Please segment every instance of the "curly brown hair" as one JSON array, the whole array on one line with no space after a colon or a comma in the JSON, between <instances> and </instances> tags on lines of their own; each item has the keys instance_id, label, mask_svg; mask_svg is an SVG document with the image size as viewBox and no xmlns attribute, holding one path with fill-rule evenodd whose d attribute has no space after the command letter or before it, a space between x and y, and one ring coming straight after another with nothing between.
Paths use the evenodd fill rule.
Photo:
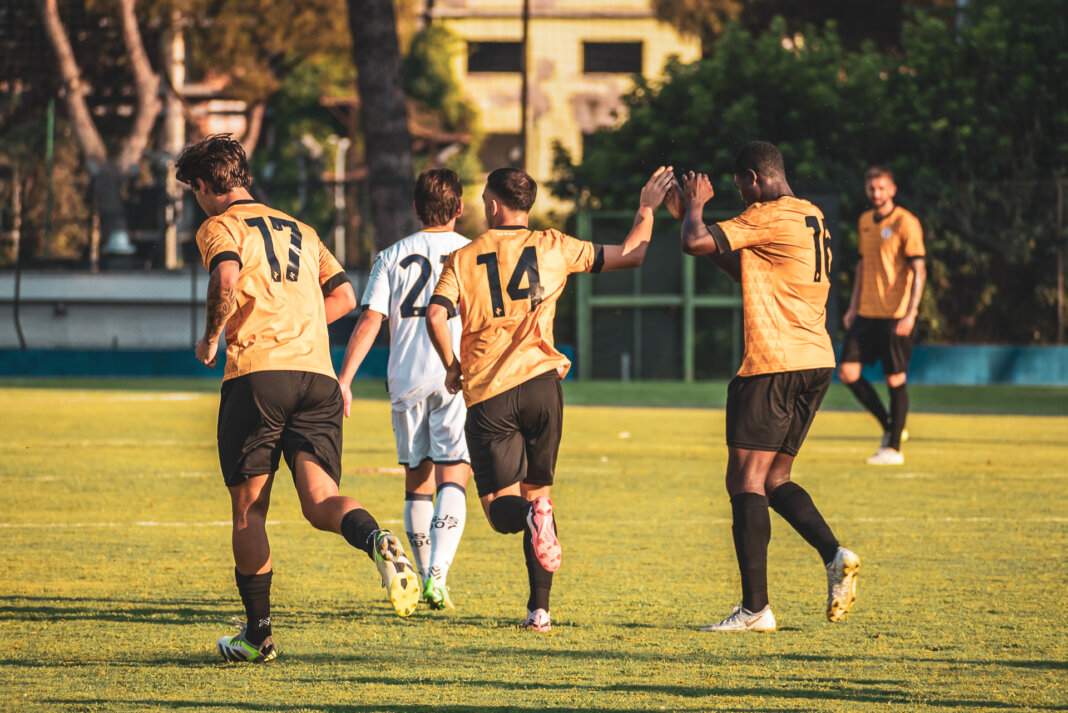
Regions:
<instances>
[{"instance_id":1,"label":"curly brown hair","mask_svg":"<svg viewBox=\"0 0 1068 713\"><path fill-rule=\"evenodd\" d=\"M245 152L240 143L228 133L212 135L196 143L189 145L180 153L175 162L177 180L195 189L197 179L203 180L208 190L218 195L224 194L235 188L246 188L253 183Z\"/></svg>"}]
</instances>

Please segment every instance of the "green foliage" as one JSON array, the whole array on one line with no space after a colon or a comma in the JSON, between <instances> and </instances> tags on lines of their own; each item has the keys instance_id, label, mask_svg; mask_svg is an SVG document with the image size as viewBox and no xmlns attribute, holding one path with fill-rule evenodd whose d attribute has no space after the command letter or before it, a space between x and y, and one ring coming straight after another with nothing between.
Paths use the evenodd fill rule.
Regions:
<instances>
[{"instance_id":1,"label":"green foliage","mask_svg":"<svg viewBox=\"0 0 1068 713\"><path fill-rule=\"evenodd\" d=\"M413 37L409 51L401 63L406 95L431 107L439 113L444 129L451 131L468 130L476 119L476 112L463 96L462 89L453 69L453 59L463 48L462 40L442 24L432 24Z\"/></svg>"},{"instance_id":2,"label":"green foliage","mask_svg":"<svg viewBox=\"0 0 1068 713\"><path fill-rule=\"evenodd\" d=\"M735 152L750 139L770 139L782 149L795 191L840 195L844 249L837 262L844 287L839 298L848 299L855 249L855 219L865 207L861 175L871 162L889 163L898 174L898 203L918 214L926 229L930 283L921 311L921 338L951 341L1049 341L1055 337L1056 254L1068 236L1056 222L1057 180L1068 178L1068 105L1061 96L1068 81L1068 19L1054 0L975 1L961 11L960 20L920 12L903 29L903 55L881 55L870 42L855 53L844 49L833 22L787 39L786 22L778 19L767 32L754 36L734 24L728 27L709 58L691 65L669 64L660 83L640 82L626 100L629 117L617 130L599 133L595 148L577 165L564 151L557 151L555 194L587 208L628 209L644 178L661 162L710 173L719 195L713 207L739 206L730 175Z\"/></svg>"},{"instance_id":3,"label":"green foliage","mask_svg":"<svg viewBox=\"0 0 1068 713\"><path fill-rule=\"evenodd\" d=\"M696 629L727 614L737 598L738 578L730 531L730 506L720 479L725 458L721 409L632 409L568 406L554 495L564 549L563 567L553 578L553 633L545 637L518 629L528 590L519 536L494 533L486 523L470 486L466 532L448 578L456 611L421 610L405 621L393 615L372 562L337 535L316 531L305 521L284 464L275 481L268 523L273 558L272 619L280 659L269 666L223 665L213 644L243 612L234 583L229 498L219 476L215 429L219 394L62 389L0 389L0 410L6 414L0 510L1 608L0 709L30 713L65 711L257 711L493 713L551 711L816 711L830 713L1063 710L1066 661L1063 549L1063 465L1068 456L1066 418L913 414L906 467L874 470L862 462L879 437L874 422L860 411L819 413L794 471L836 533L863 558L856 609L833 626L822 617L826 578L816 553L774 514L768 581L780 632L766 635L713 635ZM357 497L382 525L402 529L404 481L393 452L389 401L356 400L346 426L341 493Z\"/></svg>"},{"instance_id":4,"label":"green foliage","mask_svg":"<svg viewBox=\"0 0 1068 713\"><path fill-rule=\"evenodd\" d=\"M457 172L464 185L472 185L477 181L482 169L477 155L484 138L478 124L478 112L463 94L463 89L454 71L454 59L466 47L461 39L443 24L431 24L413 36L408 52L401 63L406 95L415 102L421 118L429 121L443 133L467 134L470 138L466 145L454 144L455 150L447 150L443 165ZM417 155L415 162L417 173L430 165L440 163L440 156Z\"/></svg>"},{"instance_id":5,"label":"green foliage","mask_svg":"<svg viewBox=\"0 0 1068 713\"><path fill-rule=\"evenodd\" d=\"M291 68L280 78L279 91L271 98L273 137L252 156L252 167L274 206L297 217L313 226L325 240L336 214L333 202L333 187L322 184L320 177L325 167L332 170L337 136L346 132L321 106L320 97L349 95L355 79L350 57L345 53L321 53L310 57L290 59Z\"/></svg>"}]
</instances>

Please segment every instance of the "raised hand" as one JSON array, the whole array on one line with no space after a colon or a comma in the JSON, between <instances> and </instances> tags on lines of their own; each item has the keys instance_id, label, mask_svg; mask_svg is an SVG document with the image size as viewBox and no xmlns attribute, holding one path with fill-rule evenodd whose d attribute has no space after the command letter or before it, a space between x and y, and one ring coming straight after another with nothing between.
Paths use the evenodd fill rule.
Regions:
<instances>
[{"instance_id":1,"label":"raised hand","mask_svg":"<svg viewBox=\"0 0 1068 713\"><path fill-rule=\"evenodd\" d=\"M654 211L660 206L668 192L675 182L672 166L660 166L652 175L641 191L640 202L640 207L648 207Z\"/></svg>"},{"instance_id":2,"label":"raised hand","mask_svg":"<svg viewBox=\"0 0 1068 713\"><path fill-rule=\"evenodd\" d=\"M682 197L680 184L675 180L665 196L665 205L673 217L679 220L683 219L685 212L685 204Z\"/></svg>"},{"instance_id":3,"label":"raised hand","mask_svg":"<svg viewBox=\"0 0 1068 713\"><path fill-rule=\"evenodd\" d=\"M682 178L682 187L683 199L687 205L697 204L702 205L714 196L714 190L707 175L702 173L695 173L691 171Z\"/></svg>"}]
</instances>

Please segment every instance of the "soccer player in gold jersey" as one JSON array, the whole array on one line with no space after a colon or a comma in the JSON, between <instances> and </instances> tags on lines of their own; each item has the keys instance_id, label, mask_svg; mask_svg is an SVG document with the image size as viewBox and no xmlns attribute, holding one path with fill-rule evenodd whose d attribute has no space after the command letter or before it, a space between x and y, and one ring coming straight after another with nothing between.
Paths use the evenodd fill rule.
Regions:
<instances>
[{"instance_id":1,"label":"soccer player in gold jersey","mask_svg":"<svg viewBox=\"0 0 1068 713\"><path fill-rule=\"evenodd\" d=\"M327 324L350 312L357 302L347 275L311 227L253 199L248 190L252 181L245 154L239 143L224 133L188 146L176 160L176 180L189 185L208 218L197 231L197 243L209 272L206 331L195 347L196 358L212 369L218 361L219 342L225 327L226 357L218 421L218 446L223 479L229 491L233 515L232 540L236 582L248 618L237 635L221 637L216 646L226 661L267 662L278 656L271 628L270 593L273 571L266 521L274 475L283 456L292 472L303 515L315 528L339 534L375 561L398 615L409 615L419 598L420 584L395 535L381 528L357 500L339 494L343 400L330 358Z\"/></svg>"},{"instance_id":2,"label":"soccer player in gold jersey","mask_svg":"<svg viewBox=\"0 0 1068 713\"><path fill-rule=\"evenodd\" d=\"M926 276L924 242L920 222L913 214L894 202L897 190L892 171L884 166L872 166L865 174L865 190L872 208L861 215L858 224L858 249L860 253L850 305L843 318L847 332L838 369L839 378L878 421L883 431L882 444L866 462L875 465L898 465L904 463L900 445L906 436L905 426L908 408L906 373L911 356L915 322ZM871 364L881 361L889 394L889 414L871 384L862 375L862 364Z\"/></svg>"},{"instance_id":3,"label":"soccer player in gold jersey","mask_svg":"<svg viewBox=\"0 0 1068 713\"><path fill-rule=\"evenodd\" d=\"M706 226L702 219L703 208L714 192L707 175L689 172L668 199L669 209L683 220L682 249L690 255L705 255L742 285L745 351L742 365L729 386L726 411L728 456L726 484L732 507L734 545L741 575L742 600L727 617L703 631L769 631L777 628L767 592L767 549L770 538L769 504L820 553L828 576L827 618L834 622L846 614L853 602L859 558L840 544L805 490L790 479L792 465L830 383L834 367L834 355L826 328L825 306L830 284L830 239L821 210L810 202L795 197L787 181L781 152L769 142L751 142L741 149L734 166L734 182L748 209L733 219Z\"/></svg>"},{"instance_id":4,"label":"soccer player in gold jersey","mask_svg":"<svg viewBox=\"0 0 1068 713\"><path fill-rule=\"evenodd\" d=\"M643 187L633 227L621 245L601 245L582 241L553 230L533 230L528 227L529 213L536 199L537 183L519 169L501 168L490 173L482 196L489 230L448 257L425 317L432 342L446 369L445 385L453 394L462 390L468 407L465 429L478 495L491 526L500 533L521 532L530 588L524 628L542 632L551 631L549 600L553 574L560 566L562 550L557 536L550 488L553 483L562 426L562 393L560 384L571 364L554 346L553 323L556 303L571 273L636 268L642 264L652 232L653 216L674 180L670 167L660 167ZM457 357L447 323L450 314L459 314L462 330Z\"/></svg>"}]
</instances>

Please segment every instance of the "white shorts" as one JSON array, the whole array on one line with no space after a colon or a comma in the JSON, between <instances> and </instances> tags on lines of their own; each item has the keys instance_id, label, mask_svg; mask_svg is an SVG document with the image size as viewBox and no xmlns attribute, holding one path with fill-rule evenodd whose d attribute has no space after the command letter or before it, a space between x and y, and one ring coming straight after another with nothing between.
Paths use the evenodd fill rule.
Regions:
<instances>
[{"instance_id":1,"label":"white shorts","mask_svg":"<svg viewBox=\"0 0 1068 713\"><path fill-rule=\"evenodd\" d=\"M425 460L430 460L436 464L447 465L470 462L465 435L466 408L462 393L449 394L443 384L439 389L405 411L392 411L392 419L399 464L415 469Z\"/></svg>"}]
</instances>

